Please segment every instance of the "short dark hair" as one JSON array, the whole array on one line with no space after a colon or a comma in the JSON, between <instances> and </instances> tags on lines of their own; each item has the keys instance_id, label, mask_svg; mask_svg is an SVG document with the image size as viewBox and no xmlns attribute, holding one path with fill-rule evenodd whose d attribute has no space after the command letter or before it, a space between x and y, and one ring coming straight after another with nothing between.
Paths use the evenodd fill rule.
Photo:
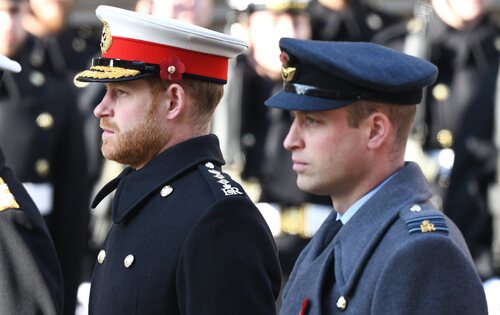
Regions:
<instances>
[{"instance_id":1,"label":"short dark hair","mask_svg":"<svg viewBox=\"0 0 500 315\"><path fill-rule=\"evenodd\" d=\"M348 115L348 123L350 127L357 128L362 120L366 119L372 112L381 112L385 114L393 125L395 129L396 143L404 147L408 138L416 111L416 105L404 105L392 104L370 101L359 100L351 104L346 107Z\"/></svg>"}]
</instances>

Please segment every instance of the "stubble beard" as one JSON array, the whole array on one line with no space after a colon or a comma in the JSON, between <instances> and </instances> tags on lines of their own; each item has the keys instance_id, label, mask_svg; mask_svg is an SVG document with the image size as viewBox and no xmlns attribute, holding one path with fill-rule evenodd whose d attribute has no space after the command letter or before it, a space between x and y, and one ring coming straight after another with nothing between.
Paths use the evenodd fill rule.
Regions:
<instances>
[{"instance_id":1,"label":"stubble beard","mask_svg":"<svg viewBox=\"0 0 500 315\"><path fill-rule=\"evenodd\" d=\"M114 125L115 137L112 141L103 141L101 151L106 159L115 161L132 167L136 169L143 166L161 152L168 140L169 135L161 123L154 114L153 104L142 120L132 129L121 133Z\"/></svg>"}]
</instances>

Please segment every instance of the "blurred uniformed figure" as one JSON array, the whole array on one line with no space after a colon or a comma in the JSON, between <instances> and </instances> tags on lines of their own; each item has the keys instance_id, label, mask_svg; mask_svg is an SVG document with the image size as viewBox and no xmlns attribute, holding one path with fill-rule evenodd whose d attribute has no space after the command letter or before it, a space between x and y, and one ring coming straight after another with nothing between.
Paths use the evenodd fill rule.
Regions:
<instances>
[{"instance_id":1,"label":"blurred uniformed figure","mask_svg":"<svg viewBox=\"0 0 500 315\"><path fill-rule=\"evenodd\" d=\"M138 12L145 13L160 17L171 18L184 21L188 23L205 27L210 28L213 21L213 15L214 5L213 0L138 0L136 4L135 11Z\"/></svg>"},{"instance_id":2,"label":"blurred uniformed figure","mask_svg":"<svg viewBox=\"0 0 500 315\"><path fill-rule=\"evenodd\" d=\"M227 109L232 111L228 118L228 123L232 125L229 137L233 142L227 147L234 152L235 147L239 147L241 153L235 155L235 172L238 172L247 188L253 191L253 197L268 223L275 237L279 250L279 254L284 280L287 278L299 253L332 209L329 198L323 198L304 193L298 189L295 182L296 176L291 168L290 153L283 148L281 144L291 123L291 118L288 112L277 109L268 109L264 104L265 100L282 88L281 65L277 57L280 53L278 42L281 37L290 37L307 39L311 37L310 22L306 9L309 1L300 0L244 1L235 0L228 3L238 16L237 24L232 26L232 32L242 32L249 40L249 49L247 53L238 57L231 73L233 76L227 90Z\"/></svg>"},{"instance_id":3,"label":"blurred uniformed figure","mask_svg":"<svg viewBox=\"0 0 500 315\"><path fill-rule=\"evenodd\" d=\"M371 41L375 33L399 21L398 17L386 13L373 7L366 3L366 0L312 0L308 8L311 20L312 32L312 39L316 40L337 41Z\"/></svg>"},{"instance_id":4,"label":"blurred uniformed figure","mask_svg":"<svg viewBox=\"0 0 500 315\"><path fill-rule=\"evenodd\" d=\"M0 245L1 249L0 260L0 314L62 314L63 302L63 285L59 262L54 247L53 243L45 223L36 206L21 183L17 179L10 168L6 166L2 150L0 147ZM16 19L26 7L26 3L0 2L0 20L4 22L11 19ZM0 80L5 71L18 73L22 68L19 64L0 54ZM17 137L12 132L11 137Z\"/></svg>"},{"instance_id":5,"label":"blurred uniformed figure","mask_svg":"<svg viewBox=\"0 0 500 315\"><path fill-rule=\"evenodd\" d=\"M28 34L22 27L22 21L26 11L11 11L7 18L0 20L0 52L19 62L24 70L19 74L6 73L0 91L0 144L4 151L6 161L12 168L18 178L24 184L46 221L61 263L65 284L65 305L67 314L74 313L74 301L81 274L81 266L85 247L88 206L88 192L86 159L82 131L82 122L76 105L75 88L58 75L33 62L32 50L38 44L38 39ZM16 4L28 5L24 0L0 0L3 6L11 6Z\"/></svg>"},{"instance_id":6,"label":"blurred uniformed figure","mask_svg":"<svg viewBox=\"0 0 500 315\"><path fill-rule=\"evenodd\" d=\"M276 246L264 219L239 184L220 169L224 163L217 137L209 132L212 115L223 93L223 84L227 82L228 59L242 53L248 46L243 40L183 22L100 5L95 12L103 24L101 56L93 59L91 68L76 75L75 83L79 85L94 82L104 83L108 91L94 111L102 129L102 152L105 157L128 166L120 175L105 185L94 198L93 206L99 204L104 197L116 190L112 205L112 225L97 259L92 278L89 307L91 314L126 314L131 311L142 314L274 314L281 278Z\"/></svg>"},{"instance_id":7,"label":"blurred uniformed figure","mask_svg":"<svg viewBox=\"0 0 500 315\"><path fill-rule=\"evenodd\" d=\"M492 233L490 212L487 199L488 186L494 178L496 167L492 136L494 123L493 114L495 91L498 71L500 44L500 29L493 16L486 10L488 0L433 0L416 2L414 19L406 23L387 29L376 36L377 41L431 61L438 67L439 73L436 82L428 88L421 109L417 114L410 146L407 151L407 157L418 162L423 167L427 177L434 185L436 193L435 202L443 209L462 231L483 278L491 276L491 239Z\"/></svg>"},{"instance_id":8,"label":"blurred uniformed figure","mask_svg":"<svg viewBox=\"0 0 500 315\"><path fill-rule=\"evenodd\" d=\"M416 105L421 101L423 88L433 83L437 76L437 68L428 62L379 45L365 42L343 42L311 41L283 38L281 42L284 85L283 90L266 101L267 106L290 110L294 116L294 121L283 144L292 154L293 168L297 175L297 186L311 193L330 195L335 210L327 219L298 258L283 293L281 315L312 314L367 314L376 315L399 314L488 314L484 290L463 237L452 221L429 203L433 192L417 164L404 161L405 146L416 110Z\"/></svg>"}]
</instances>

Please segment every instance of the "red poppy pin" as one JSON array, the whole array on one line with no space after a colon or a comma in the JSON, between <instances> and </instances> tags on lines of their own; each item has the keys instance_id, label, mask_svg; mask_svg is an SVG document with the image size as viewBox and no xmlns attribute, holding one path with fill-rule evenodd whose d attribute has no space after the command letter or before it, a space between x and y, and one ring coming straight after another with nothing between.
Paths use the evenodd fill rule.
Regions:
<instances>
[{"instance_id":1,"label":"red poppy pin","mask_svg":"<svg viewBox=\"0 0 500 315\"><path fill-rule=\"evenodd\" d=\"M160 66L160 75L161 79L170 81L174 82L178 82L182 79L182 75L185 71L185 66L183 62L181 62L179 57L175 56L170 56L169 58L161 61Z\"/></svg>"},{"instance_id":2,"label":"red poppy pin","mask_svg":"<svg viewBox=\"0 0 500 315\"><path fill-rule=\"evenodd\" d=\"M281 52L279 57L281 62L283 66L287 66L289 61L289 57L287 53L283 51Z\"/></svg>"},{"instance_id":3,"label":"red poppy pin","mask_svg":"<svg viewBox=\"0 0 500 315\"><path fill-rule=\"evenodd\" d=\"M303 301L302 305L301 310L298 315L306 315L308 313L310 304L310 300L307 298L306 297Z\"/></svg>"}]
</instances>

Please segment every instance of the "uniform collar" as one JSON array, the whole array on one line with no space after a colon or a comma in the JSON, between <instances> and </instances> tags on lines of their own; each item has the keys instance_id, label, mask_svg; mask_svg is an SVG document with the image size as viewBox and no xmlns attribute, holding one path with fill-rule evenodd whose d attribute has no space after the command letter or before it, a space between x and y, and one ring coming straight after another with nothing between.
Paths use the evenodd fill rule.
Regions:
<instances>
[{"instance_id":1,"label":"uniform collar","mask_svg":"<svg viewBox=\"0 0 500 315\"><path fill-rule=\"evenodd\" d=\"M225 163L220 150L218 138L214 135L208 135L191 139L173 146L159 155L139 170L135 171L128 167L116 178L103 187L97 195L92 205L94 207L107 195L116 188L117 190L113 202L113 208L112 217L114 222L118 223L122 221L130 211L134 209L142 200L167 182L199 164L210 161L216 164L221 165Z\"/></svg>"},{"instance_id":2,"label":"uniform collar","mask_svg":"<svg viewBox=\"0 0 500 315\"><path fill-rule=\"evenodd\" d=\"M400 210L417 203L424 203L433 195L420 169L415 163L409 162L386 183L383 188L369 199L339 232L335 240L335 249L336 257L342 257L335 261L335 278L341 294L345 296L351 295L373 251L392 225L398 219Z\"/></svg>"}]
</instances>

